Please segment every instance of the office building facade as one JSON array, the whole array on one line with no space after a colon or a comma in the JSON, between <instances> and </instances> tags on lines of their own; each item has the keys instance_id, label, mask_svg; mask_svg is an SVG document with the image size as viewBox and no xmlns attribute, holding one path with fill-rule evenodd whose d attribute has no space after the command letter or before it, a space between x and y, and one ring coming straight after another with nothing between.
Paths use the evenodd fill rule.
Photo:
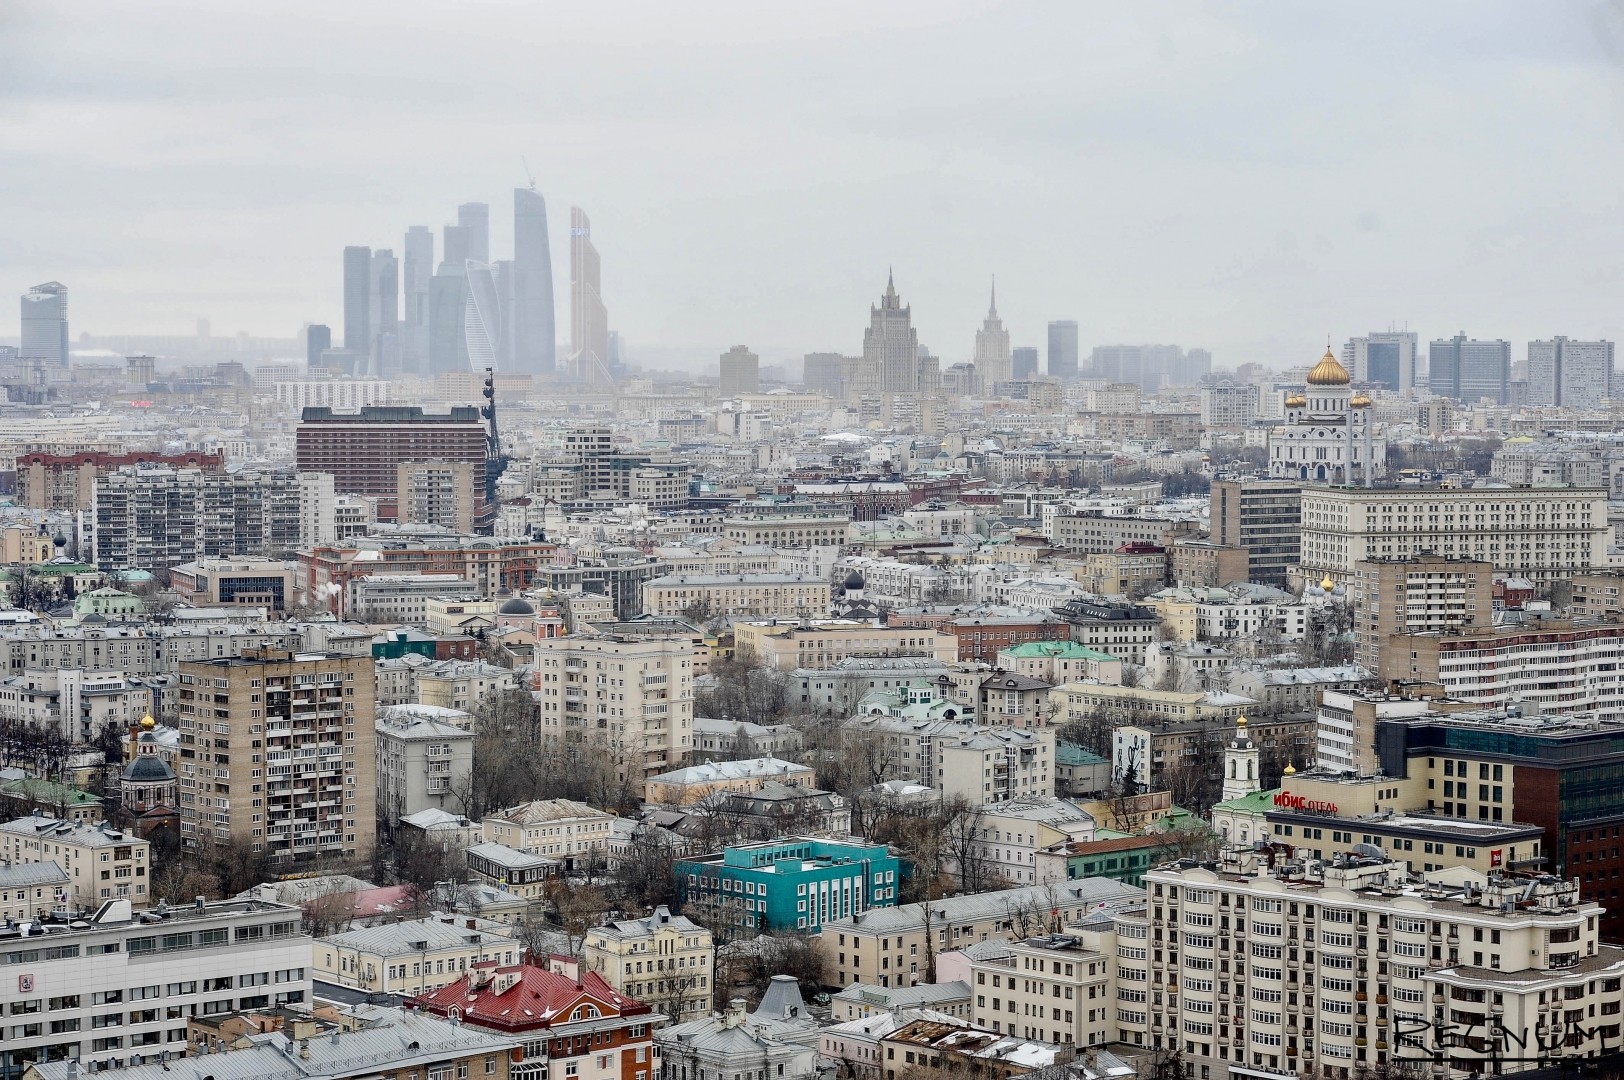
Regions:
<instances>
[{"instance_id":1,"label":"office building facade","mask_svg":"<svg viewBox=\"0 0 1624 1080\"><path fill-rule=\"evenodd\" d=\"M1349 339L1343 347L1342 362L1357 384L1399 392L1409 391L1416 386L1418 342L1418 334L1412 331L1386 331Z\"/></svg>"},{"instance_id":2,"label":"office building facade","mask_svg":"<svg viewBox=\"0 0 1624 1080\"><path fill-rule=\"evenodd\" d=\"M1039 373L1039 350L1035 347L1017 347L1012 350L1012 362L1011 379L1016 380L1028 380L1034 378Z\"/></svg>"},{"instance_id":3,"label":"office building facade","mask_svg":"<svg viewBox=\"0 0 1624 1080\"><path fill-rule=\"evenodd\" d=\"M1432 393L1466 403L1474 403L1485 399L1496 404L1508 404L1510 394L1511 346L1506 340L1474 340L1461 333L1451 338L1432 341L1429 346L1429 387Z\"/></svg>"},{"instance_id":4,"label":"office building facade","mask_svg":"<svg viewBox=\"0 0 1624 1080\"><path fill-rule=\"evenodd\" d=\"M1052 378L1067 380L1076 378L1078 371L1079 343L1077 322L1073 320L1061 320L1048 323L1047 374Z\"/></svg>"},{"instance_id":5,"label":"office building facade","mask_svg":"<svg viewBox=\"0 0 1624 1080\"><path fill-rule=\"evenodd\" d=\"M1303 581L1319 581L1328 575L1335 583L1348 584L1357 563L1367 560L1411 559L1425 553L1489 562L1498 573L1527 577L1536 582L1565 578L1578 569L1607 565L1606 489L1521 487L1453 489L1408 487L1366 489L1311 486L1302 489L1300 566Z\"/></svg>"},{"instance_id":6,"label":"office building facade","mask_svg":"<svg viewBox=\"0 0 1624 1080\"><path fill-rule=\"evenodd\" d=\"M1250 581L1282 587L1287 583L1287 570L1299 561L1302 500L1302 486L1292 480L1215 480L1211 489L1210 531L1214 541L1222 546L1245 548L1247 555Z\"/></svg>"},{"instance_id":7,"label":"office building facade","mask_svg":"<svg viewBox=\"0 0 1624 1080\"><path fill-rule=\"evenodd\" d=\"M322 355L332 347L332 337L330 327L320 324L312 324L306 328L306 347L307 369L317 369L323 367Z\"/></svg>"},{"instance_id":8,"label":"office building facade","mask_svg":"<svg viewBox=\"0 0 1624 1080\"><path fill-rule=\"evenodd\" d=\"M514 190L514 258L511 264L511 338L509 345L511 360L508 370L535 375L551 374L555 369L556 336L553 279L546 206L542 195L531 188Z\"/></svg>"},{"instance_id":9,"label":"office building facade","mask_svg":"<svg viewBox=\"0 0 1624 1080\"><path fill-rule=\"evenodd\" d=\"M1561 335L1548 340L1529 342L1527 346L1528 404L1535 406L1552 406L1573 409L1597 409L1610 397L1614 366L1614 343L1604 340L1576 342Z\"/></svg>"},{"instance_id":10,"label":"office building facade","mask_svg":"<svg viewBox=\"0 0 1624 1080\"><path fill-rule=\"evenodd\" d=\"M48 367L67 368L69 361L68 300L66 286L54 281L33 287L21 297L21 334L18 355L19 359L40 361Z\"/></svg>"}]
</instances>

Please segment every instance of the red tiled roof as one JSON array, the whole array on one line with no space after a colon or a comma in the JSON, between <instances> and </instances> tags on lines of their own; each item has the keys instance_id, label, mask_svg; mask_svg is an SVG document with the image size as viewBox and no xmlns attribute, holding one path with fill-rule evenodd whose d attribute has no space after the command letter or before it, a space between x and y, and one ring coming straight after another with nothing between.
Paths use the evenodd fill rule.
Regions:
<instances>
[{"instance_id":1,"label":"red tiled roof","mask_svg":"<svg viewBox=\"0 0 1624 1080\"><path fill-rule=\"evenodd\" d=\"M584 972L580 981L530 964L497 968L491 973L493 980L478 988L471 988L468 974L440 989L413 999L410 1005L435 1015L448 1016L455 1006L464 1022L489 1029L522 1031L550 1028L554 1022L566 1022L576 1007L586 1002L595 1005L603 1018L651 1013L647 1004L621 995L596 972ZM519 977L501 994L494 993L494 983L515 972Z\"/></svg>"}]
</instances>

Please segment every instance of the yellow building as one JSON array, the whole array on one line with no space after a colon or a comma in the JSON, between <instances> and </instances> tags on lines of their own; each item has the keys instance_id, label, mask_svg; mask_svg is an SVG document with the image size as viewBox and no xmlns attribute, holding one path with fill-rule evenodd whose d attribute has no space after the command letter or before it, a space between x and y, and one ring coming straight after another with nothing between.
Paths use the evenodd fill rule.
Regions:
<instances>
[{"instance_id":1,"label":"yellow building","mask_svg":"<svg viewBox=\"0 0 1624 1080\"><path fill-rule=\"evenodd\" d=\"M588 931L582 946L586 970L595 971L623 995L649 1004L678 1024L710 1014L713 942L712 932L660 904L647 918L613 921Z\"/></svg>"},{"instance_id":2,"label":"yellow building","mask_svg":"<svg viewBox=\"0 0 1624 1080\"><path fill-rule=\"evenodd\" d=\"M1193 596L1175 594L1163 596L1147 596L1139 603L1156 611L1162 627L1172 641L1185 644L1194 643L1198 638L1198 605Z\"/></svg>"}]
</instances>

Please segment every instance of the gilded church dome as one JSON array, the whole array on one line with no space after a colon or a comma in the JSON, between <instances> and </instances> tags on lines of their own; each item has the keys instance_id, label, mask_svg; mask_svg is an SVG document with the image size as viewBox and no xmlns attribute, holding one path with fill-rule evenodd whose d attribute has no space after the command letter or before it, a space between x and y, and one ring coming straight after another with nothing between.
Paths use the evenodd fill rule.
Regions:
<instances>
[{"instance_id":1,"label":"gilded church dome","mask_svg":"<svg viewBox=\"0 0 1624 1080\"><path fill-rule=\"evenodd\" d=\"M1285 399L1285 408L1305 408L1307 404L1305 395L1297 393L1292 393Z\"/></svg>"},{"instance_id":2,"label":"gilded church dome","mask_svg":"<svg viewBox=\"0 0 1624 1080\"><path fill-rule=\"evenodd\" d=\"M1310 372L1307 381L1310 386L1346 386L1352 381L1349 373L1328 349L1317 365Z\"/></svg>"},{"instance_id":3,"label":"gilded church dome","mask_svg":"<svg viewBox=\"0 0 1624 1080\"><path fill-rule=\"evenodd\" d=\"M1366 392L1361 391L1354 394L1350 401L1350 406L1354 408L1366 408L1372 406L1372 400Z\"/></svg>"}]
</instances>

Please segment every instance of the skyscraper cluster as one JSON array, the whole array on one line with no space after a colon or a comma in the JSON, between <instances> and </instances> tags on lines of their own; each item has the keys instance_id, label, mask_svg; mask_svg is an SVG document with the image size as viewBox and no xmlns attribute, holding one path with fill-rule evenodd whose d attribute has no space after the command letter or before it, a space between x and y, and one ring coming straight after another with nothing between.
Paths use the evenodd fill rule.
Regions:
<instances>
[{"instance_id":1,"label":"skyscraper cluster","mask_svg":"<svg viewBox=\"0 0 1624 1080\"><path fill-rule=\"evenodd\" d=\"M344 249L343 347L318 349L319 334L310 336L309 362L343 373L378 377L419 376L492 367L501 372L542 375L554 372L556 344L551 256L544 198L532 188L514 189L514 256L508 260L491 259L488 203L470 202L457 207L457 221L442 228L440 261L435 263L435 237L429 226L411 225L404 234L404 266L398 263L392 250L354 246Z\"/></svg>"}]
</instances>

